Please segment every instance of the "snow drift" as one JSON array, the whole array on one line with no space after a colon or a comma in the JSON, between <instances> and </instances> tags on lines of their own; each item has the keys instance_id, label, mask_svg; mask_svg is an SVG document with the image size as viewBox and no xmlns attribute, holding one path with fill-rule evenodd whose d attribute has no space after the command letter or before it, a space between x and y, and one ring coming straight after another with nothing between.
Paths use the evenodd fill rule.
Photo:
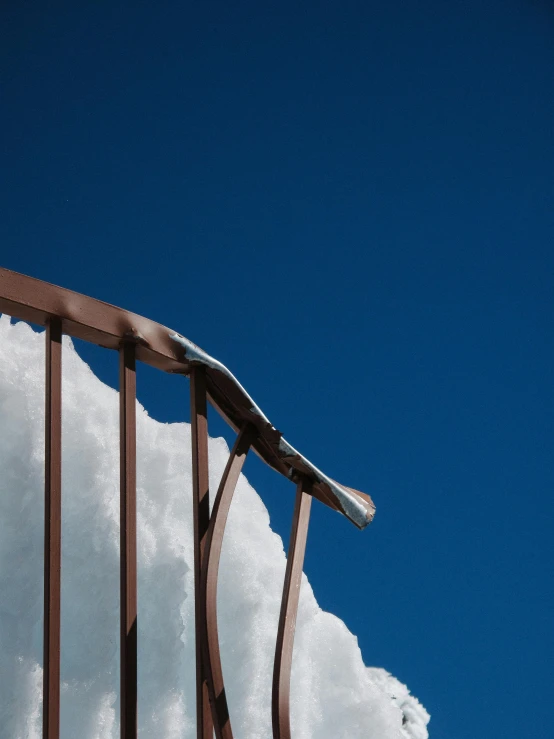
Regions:
<instances>
[{"instance_id":1,"label":"snow drift","mask_svg":"<svg viewBox=\"0 0 554 739\"><path fill-rule=\"evenodd\" d=\"M63 362L63 466L61 739L114 739L118 736L119 464L117 392L101 383L64 337ZM44 336L21 322L13 326L7 316L0 317L0 469L0 739L37 739L41 737L44 411ZM137 408L138 462L139 732L142 739L189 739L195 736L194 658L190 432L189 424L158 424L139 404ZM285 563L283 542L270 528L267 509L242 475L232 505L223 547L218 602L222 659L236 739L271 739L271 674ZM321 610L304 576L297 624L292 681L292 726L295 739L427 739L428 714L403 685L379 668L365 668L356 639L338 618ZM229 452L223 439L210 439L211 490L215 491Z\"/></svg>"}]
</instances>

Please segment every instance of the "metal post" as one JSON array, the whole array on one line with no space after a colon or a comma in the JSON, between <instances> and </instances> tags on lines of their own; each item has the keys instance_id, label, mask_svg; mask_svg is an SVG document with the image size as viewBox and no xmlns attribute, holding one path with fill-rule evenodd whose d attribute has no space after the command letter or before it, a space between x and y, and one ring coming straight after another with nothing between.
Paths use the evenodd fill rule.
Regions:
<instances>
[{"instance_id":1,"label":"metal post","mask_svg":"<svg viewBox=\"0 0 554 739\"><path fill-rule=\"evenodd\" d=\"M217 620L217 588L219 564L226 522L238 479L255 434L253 427L247 424L240 431L230 455L220 483L214 504L207 535L202 567L201 596L201 617L202 625L205 629L205 667L207 675L212 718L217 739L233 739L233 736L226 698L220 653Z\"/></svg>"},{"instance_id":2,"label":"metal post","mask_svg":"<svg viewBox=\"0 0 554 739\"><path fill-rule=\"evenodd\" d=\"M120 620L121 680L120 701L121 717L120 721L121 739L136 739L137 733L137 570L136 547L136 393L135 344L126 341L120 348L120 546Z\"/></svg>"},{"instance_id":3,"label":"metal post","mask_svg":"<svg viewBox=\"0 0 554 739\"><path fill-rule=\"evenodd\" d=\"M302 572L307 536L312 496L309 494L310 484L303 479L298 482L292 529L286 568L276 647L274 666L272 700L272 722L274 739L291 739L290 718L290 681L296 619L298 609Z\"/></svg>"},{"instance_id":4,"label":"metal post","mask_svg":"<svg viewBox=\"0 0 554 739\"><path fill-rule=\"evenodd\" d=\"M46 325L45 427L45 524L44 547L44 627L43 650L43 739L59 739L60 699L60 613L61 537L61 373L62 326L61 320L55 317L49 319Z\"/></svg>"},{"instance_id":5,"label":"metal post","mask_svg":"<svg viewBox=\"0 0 554 739\"><path fill-rule=\"evenodd\" d=\"M201 568L210 516L209 505L208 433L207 426L207 404L205 368L201 366L192 366L190 374L190 393L193 487L194 566L195 598L196 693L197 731L197 739L213 739L213 725L211 716L206 672L203 662L205 652L204 645L205 632L202 623L200 600Z\"/></svg>"}]
</instances>

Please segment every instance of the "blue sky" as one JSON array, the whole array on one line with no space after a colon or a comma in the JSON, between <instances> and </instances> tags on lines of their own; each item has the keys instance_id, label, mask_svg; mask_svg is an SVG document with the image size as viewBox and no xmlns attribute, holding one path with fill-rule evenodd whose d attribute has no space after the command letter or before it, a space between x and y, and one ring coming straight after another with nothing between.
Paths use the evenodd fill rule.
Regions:
<instances>
[{"instance_id":1,"label":"blue sky","mask_svg":"<svg viewBox=\"0 0 554 739\"><path fill-rule=\"evenodd\" d=\"M552 719L548 695L552 675L553 455L554 9L546 0L382 2L158 2L4 3L1 12L1 265L140 312L183 333L228 365L287 438L333 477L374 495L378 516L363 533L320 505L314 505L305 567L322 606L338 614L358 636L366 663L384 666L408 684L431 712L433 739L549 738ZM144 368L139 375L139 397L154 417L172 421L188 417L188 383ZM294 494L288 483L252 458L246 472L264 498L276 529L287 538ZM78 347L102 379L116 382L116 357L106 350ZM213 434L224 431L214 418Z\"/></svg>"}]
</instances>

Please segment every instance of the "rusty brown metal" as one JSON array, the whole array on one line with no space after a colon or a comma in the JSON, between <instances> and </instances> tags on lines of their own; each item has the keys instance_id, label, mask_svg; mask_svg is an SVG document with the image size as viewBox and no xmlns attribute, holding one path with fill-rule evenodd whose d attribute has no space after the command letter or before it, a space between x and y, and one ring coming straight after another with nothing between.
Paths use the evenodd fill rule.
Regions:
<instances>
[{"instance_id":1,"label":"rusty brown metal","mask_svg":"<svg viewBox=\"0 0 554 739\"><path fill-rule=\"evenodd\" d=\"M220 652L217 619L217 588L219 564L226 522L235 489L255 432L251 426L245 426L239 433L225 468L214 503L206 540L202 569L201 592L201 611L202 623L205 629L205 664L208 680L210 702L215 732L217 739L233 739L231 724L226 698Z\"/></svg>"},{"instance_id":2,"label":"rusty brown metal","mask_svg":"<svg viewBox=\"0 0 554 739\"><path fill-rule=\"evenodd\" d=\"M5 269L0 269L0 312L42 325L53 315L62 319L62 331L71 336L117 350L121 342L130 339L136 342L136 359L165 371L187 375L198 361L195 357L192 343L170 329L146 318L84 295ZM251 445L256 454L271 467L290 479L300 473L313 481L312 495L328 506L339 511L361 528L372 520L376 508L368 495L336 482L322 473L294 449L284 442L282 435L268 420L253 407L251 399L244 389L225 367L200 350L201 354L209 360L206 366L206 382L208 399L228 423L237 431L248 422L258 431ZM181 341L190 346L188 351Z\"/></svg>"},{"instance_id":3,"label":"rusty brown metal","mask_svg":"<svg viewBox=\"0 0 554 739\"><path fill-rule=\"evenodd\" d=\"M201 590L201 575L202 563L210 517L209 504L208 434L207 419L207 402L205 368L201 366L191 367L190 380L190 400L192 455L193 519L194 541L195 621L196 682L197 739L213 739L213 725L210 707L207 677L203 662L205 651L205 630L202 625Z\"/></svg>"},{"instance_id":4,"label":"rusty brown metal","mask_svg":"<svg viewBox=\"0 0 554 739\"><path fill-rule=\"evenodd\" d=\"M46 407L45 502L43 739L59 739L60 706L61 429L61 379L62 333L119 351L120 361L120 473L121 691L121 739L137 739L137 725L136 388L136 360L172 373L191 375L191 434L192 438L197 709L197 739L228 739L233 737L224 684L217 628L217 588L219 564L225 527L236 484L250 448L270 466L298 485L276 646L272 700L273 739L290 739L289 695L294 636L311 501L312 497L339 511L362 529L373 517L375 509L370 496L335 482L294 449L271 423L228 369L188 340L160 324L108 304L8 270L0 269L0 311L16 318L46 326ZM208 400L238 434L221 481L210 518L209 497L207 409Z\"/></svg>"},{"instance_id":5,"label":"rusty brown metal","mask_svg":"<svg viewBox=\"0 0 554 739\"><path fill-rule=\"evenodd\" d=\"M291 537L286 568L276 646L272 692L272 717L273 739L291 739L290 716L290 684L294 639L302 573L307 537L311 504L310 483L305 478L298 481Z\"/></svg>"},{"instance_id":6,"label":"rusty brown metal","mask_svg":"<svg viewBox=\"0 0 554 739\"><path fill-rule=\"evenodd\" d=\"M136 355L137 360L169 372L182 372L188 365L180 348L170 337L171 330L151 320L96 299L5 269L0 269L0 312L44 326L50 316L54 315L61 319L64 333L100 346L118 350L122 340L129 338L137 342Z\"/></svg>"},{"instance_id":7,"label":"rusty brown metal","mask_svg":"<svg viewBox=\"0 0 554 739\"><path fill-rule=\"evenodd\" d=\"M120 739L136 739L137 733L137 559L136 536L136 390L135 345L130 342L124 342L119 349L120 363L120 539L120 719Z\"/></svg>"},{"instance_id":8,"label":"rusty brown metal","mask_svg":"<svg viewBox=\"0 0 554 739\"><path fill-rule=\"evenodd\" d=\"M62 383L61 379L62 343L61 321L53 316L46 324L45 429L45 524L44 547L44 618L43 657L43 739L59 739L60 713L60 611L61 557L61 403Z\"/></svg>"}]
</instances>

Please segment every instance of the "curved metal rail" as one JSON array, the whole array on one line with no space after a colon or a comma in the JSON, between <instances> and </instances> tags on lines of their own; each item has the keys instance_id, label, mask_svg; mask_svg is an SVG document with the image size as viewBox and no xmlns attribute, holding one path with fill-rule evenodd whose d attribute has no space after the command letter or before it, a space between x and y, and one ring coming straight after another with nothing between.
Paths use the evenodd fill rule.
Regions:
<instances>
[{"instance_id":1,"label":"curved metal rail","mask_svg":"<svg viewBox=\"0 0 554 739\"><path fill-rule=\"evenodd\" d=\"M201 578L201 609L205 633L206 669L213 723L217 739L233 739L233 736L224 686L219 643L217 619L217 588L219 564L225 527L236 485L254 436L254 430L246 425L239 433L223 474L213 507L206 539Z\"/></svg>"},{"instance_id":2,"label":"curved metal rail","mask_svg":"<svg viewBox=\"0 0 554 739\"><path fill-rule=\"evenodd\" d=\"M313 496L363 528L372 520L376 508L368 495L335 482L292 447L272 424L230 371L223 365L184 337L146 318L80 294L4 269L0 269L0 312L46 327L44 622L43 739L59 739L61 492L61 338L63 333L120 352L120 517L121 739L137 739L137 575L136 546L136 360L174 374L190 375L193 485L197 715L197 739L212 739L214 729L218 739L233 739L223 679L217 627L217 580L224 530L236 484L250 448L270 466L298 485L278 631L273 678L272 713L274 739L290 739L289 697L294 635L311 500ZM209 506L207 400L239 434L220 482L211 517Z\"/></svg>"},{"instance_id":3,"label":"curved metal rail","mask_svg":"<svg viewBox=\"0 0 554 739\"><path fill-rule=\"evenodd\" d=\"M307 537L311 505L310 485L301 479L297 487L292 529L284 583L276 646L272 691L272 723L274 739L291 739L290 718L290 684L294 639L299 600L302 573Z\"/></svg>"}]
</instances>

